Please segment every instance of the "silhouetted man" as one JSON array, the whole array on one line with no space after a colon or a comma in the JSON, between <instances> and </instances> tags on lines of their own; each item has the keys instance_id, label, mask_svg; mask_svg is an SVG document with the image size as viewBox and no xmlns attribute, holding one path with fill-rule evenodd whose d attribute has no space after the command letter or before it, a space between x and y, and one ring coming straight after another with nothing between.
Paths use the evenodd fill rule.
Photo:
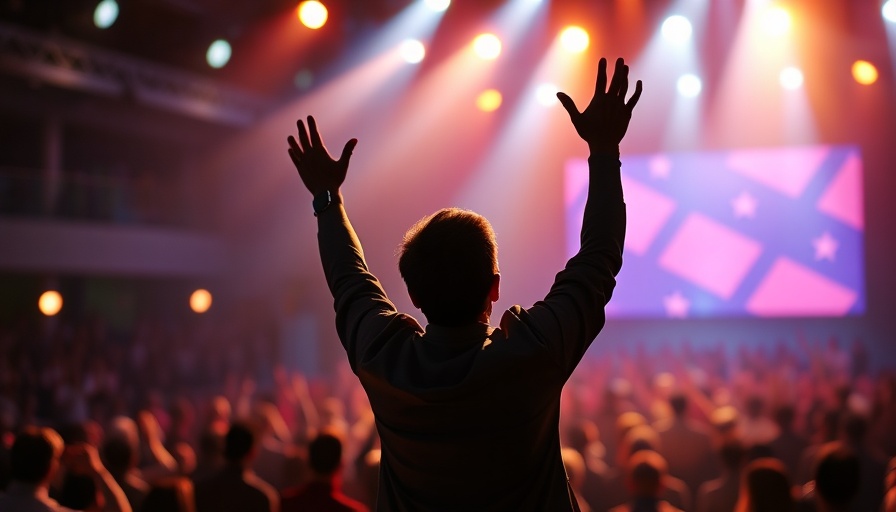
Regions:
<instances>
[{"instance_id":1,"label":"silhouetted man","mask_svg":"<svg viewBox=\"0 0 896 512\"><path fill-rule=\"evenodd\" d=\"M607 60L600 60L594 98L582 113L564 93L557 93L580 137L589 144L589 187L583 219L580 250L559 274L546 298L527 309L515 305L504 313L497 328L489 324L493 302L499 298L499 276L495 236L487 219L472 212L444 208L410 228L400 249L399 268L413 303L428 318L425 330L414 318L398 312L366 265L361 245L348 219L340 190L357 139L347 142L338 161L329 156L313 118L298 123L298 140L289 136L289 153L303 182L314 198L320 252L326 278L335 300L337 330L351 366L368 394L382 443L377 505L380 510L572 510L577 508L564 471L559 440L560 395L562 387L605 322L604 306L609 301L621 263L626 218L620 176L619 146L641 92L641 82L627 103L628 68L620 58L608 87Z\"/></svg>"}]
</instances>

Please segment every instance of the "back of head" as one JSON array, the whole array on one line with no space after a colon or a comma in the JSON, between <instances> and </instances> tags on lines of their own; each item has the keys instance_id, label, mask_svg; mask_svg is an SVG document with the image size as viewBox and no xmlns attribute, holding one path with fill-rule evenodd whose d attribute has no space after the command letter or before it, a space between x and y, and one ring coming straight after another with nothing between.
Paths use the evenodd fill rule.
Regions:
<instances>
[{"instance_id":1,"label":"back of head","mask_svg":"<svg viewBox=\"0 0 896 512\"><path fill-rule=\"evenodd\" d=\"M309 465L313 472L322 476L329 476L335 473L341 465L342 461L342 443L338 437L326 433L322 433L315 438L308 446L308 451Z\"/></svg>"},{"instance_id":2,"label":"back of head","mask_svg":"<svg viewBox=\"0 0 896 512\"><path fill-rule=\"evenodd\" d=\"M124 473L130 469L136 467L138 460L137 453L123 436L116 435L107 437L104 441L100 451L103 460L106 466L112 474L116 475Z\"/></svg>"},{"instance_id":3,"label":"back of head","mask_svg":"<svg viewBox=\"0 0 896 512\"><path fill-rule=\"evenodd\" d=\"M84 474L67 473L64 478L59 496L59 504L74 510L86 510L95 508L100 504L97 486L92 476Z\"/></svg>"},{"instance_id":4,"label":"back of head","mask_svg":"<svg viewBox=\"0 0 896 512\"><path fill-rule=\"evenodd\" d=\"M725 440L719 448L719 455L725 469L732 471L739 469L746 459L747 452L743 442L735 438Z\"/></svg>"},{"instance_id":5,"label":"back of head","mask_svg":"<svg viewBox=\"0 0 896 512\"><path fill-rule=\"evenodd\" d=\"M432 324L454 326L474 322L483 311L495 276L498 272L496 239L493 229L485 218L473 212L455 208L448 208L439 211L421 220L408 230L399 249L399 271L407 286L410 296Z\"/></svg>"},{"instance_id":6,"label":"back of head","mask_svg":"<svg viewBox=\"0 0 896 512\"><path fill-rule=\"evenodd\" d=\"M776 423L783 431L788 431L792 428L795 417L795 408L791 405L790 404L778 406L775 410L773 416Z\"/></svg>"},{"instance_id":7,"label":"back of head","mask_svg":"<svg viewBox=\"0 0 896 512\"><path fill-rule=\"evenodd\" d=\"M679 392L674 392L669 398L669 403L672 410L676 417L680 418L684 415L687 409L687 398L683 393Z\"/></svg>"},{"instance_id":8,"label":"back of head","mask_svg":"<svg viewBox=\"0 0 896 512\"><path fill-rule=\"evenodd\" d=\"M142 502L140 512L191 512L195 511L194 500L194 490L192 482L187 477L168 477L157 481L152 487Z\"/></svg>"},{"instance_id":9,"label":"back of head","mask_svg":"<svg viewBox=\"0 0 896 512\"><path fill-rule=\"evenodd\" d=\"M761 458L752 462L745 468L740 493L740 512L790 512L795 508L790 483L784 465L779 460L772 458Z\"/></svg>"},{"instance_id":10,"label":"back of head","mask_svg":"<svg viewBox=\"0 0 896 512\"><path fill-rule=\"evenodd\" d=\"M666 461L659 453L649 450L643 450L634 454L630 459L627 468L629 481L632 492L635 497L659 497L662 486L663 479L668 471L668 467Z\"/></svg>"},{"instance_id":11,"label":"back of head","mask_svg":"<svg viewBox=\"0 0 896 512\"><path fill-rule=\"evenodd\" d=\"M64 446L62 439L55 431L49 428L27 427L17 435L10 451L10 459L12 479L31 484L38 484L47 479L62 453Z\"/></svg>"},{"instance_id":12,"label":"back of head","mask_svg":"<svg viewBox=\"0 0 896 512\"><path fill-rule=\"evenodd\" d=\"M824 444L818 453L815 468L815 489L818 496L826 503L838 509L845 509L858 494L861 481L861 465L858 457L846 444L838 442Z\"/></svg>"},{"instance_id":13,"label":"back of head","mask_svg":"<svg viewBox=\"0 0 896 512\"><path fill-rule=\"evenodd\" d=\"M240 422L235 422L230 427L225 437L224 444L224 456L227 461L231 463L241 463L245 461L253 451L255 446L256 438L254 430L248 423Z\"/></svg>"}]
</instances>

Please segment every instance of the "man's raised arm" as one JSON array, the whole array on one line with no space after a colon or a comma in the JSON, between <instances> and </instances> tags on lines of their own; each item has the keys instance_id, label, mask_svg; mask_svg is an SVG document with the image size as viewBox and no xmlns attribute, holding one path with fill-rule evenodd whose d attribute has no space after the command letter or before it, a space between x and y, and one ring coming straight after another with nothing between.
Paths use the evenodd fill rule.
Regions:
<instances>
[{"instance_id":1,"label":"man's raised arm","mask_svg":"<svg viewBox=\"0 0 896 512\"><path fill-rule=\"evenodd\" d=\"M642 84L638 80L632 97L627 101L629 68L620 57L616 62L613 76L608 85L607 60L602 58L599 62L594 96L581 113L571 98L562 92L558 96L579 136L587 143L590 150L588 191L583 218L580 249L559 274L546 298L528 310L531 319L540 331L556 361L569 375L604 324L604 310L615 286L615 277L621 268L625 226L625 213L620 174L619 145L627 131L633 110L642 93Z\"/></svg>"}]
</instances>

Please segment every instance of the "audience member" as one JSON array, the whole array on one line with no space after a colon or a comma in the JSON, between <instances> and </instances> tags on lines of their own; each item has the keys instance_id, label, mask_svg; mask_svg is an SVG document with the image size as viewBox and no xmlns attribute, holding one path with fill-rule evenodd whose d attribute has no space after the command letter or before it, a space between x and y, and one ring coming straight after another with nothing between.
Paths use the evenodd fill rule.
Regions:
<instances>
[{"instance_id":1,"label":"audience member","mask_svg":"<svg viewBox=\"0 0 896 512\"><path fill-rule=\"evenodd\" d=\"M859 458L848 446L841 442L831 442L822 447L818 453L813 481L806 485L806 492L800 504L800 510L806 512L850 512L852 503L858 494L861 480L861 470Z\"/></svg>"},{"instance_id":2,"label":"audience member","mask_svg":"<svg viewBox=\"0 0 896 512\"><path fill-rule=\"evenodd\" d=\"M792 512L795 507L791 486L784 465L779 460L772 458L762 458L749 463L744 470L739 495L736 512Z\"/></svg>"},{"instance_id":3,"label":"audience member","mask_svg":"<svg viewBox=\"0 0 896 512\"><path fill-rule=\"evenodd\" d=\"M289 489L283 492L282 512L298 512L309 510L324 512L365 512L369 509L363 504L348 497L342 493L340 474L343 467L342 443L338 437L322 432L310 444L308 448L308 456L312 477L311 481L301 487Z\"/></svg>"},{"instance_id":4,"label":"audience member","mask_svg":"<svg viewBox=\"0 0 896 512\"><path fill-rule=\"evenodd\" d=\"M275 489L256 476L250 469L257 449L256 442L256 434L248 424L236 422L231 425L225 437L224 452L225 466L216 474L205 480L196 482L196 512L278 512L280 508L279 496Z\"/></svg>"},{"instance_id":5,"label":"audience member","mask_svg":"<svg viewBox=\"0 0 896 512\"><path fill-rule=\"evenodd\" d=\"M160 479L151 488L145 498L139 512L196 512L193 483L187 478L182 476L175 476Z\"/></svg>"},{"instance_id":6,"label":"audience member","mask_svg":"<svg viewBox=\"0 0 896 512\"><path fill-rule=\"evenodd\" d=\"M626 475L626 483L631 497L626 503L612 508L610 512L682 512L682 510L673 506L661 498L662 493L667 474L667 464L659 453L648 450L642 450L632 455L627 462Z\"/></svg>"},{"instance_id":7,"label":"audience member","mask_svg":"<svg viewBox=\"0 0 896 512\"><path fill-rule=\"evenodd\" d=\"M746 452L742 442L736 439L728 439L723 442L718 451L719 459L721 460L722 474L718 478L703 483L699 488L696 499L696 512L732 512L737 504L741 480L741 471L745 462Z\"/></svg>"},{"instance_id":8,"label":"audience member","mask_svg":"<svg viewBox=\"0 0 896 512\"><path fill-rule=\"evenodd\" d=\"M659 451L668 462L669 472L685 482L692 495L696 495L698 489L701 484L717 476L718 470L710 436L703 427L687 418L687 399L683 393L673 393L668 400L673 416L655 423L654 427L659 437Z\"/></svg>"}]
</instances>

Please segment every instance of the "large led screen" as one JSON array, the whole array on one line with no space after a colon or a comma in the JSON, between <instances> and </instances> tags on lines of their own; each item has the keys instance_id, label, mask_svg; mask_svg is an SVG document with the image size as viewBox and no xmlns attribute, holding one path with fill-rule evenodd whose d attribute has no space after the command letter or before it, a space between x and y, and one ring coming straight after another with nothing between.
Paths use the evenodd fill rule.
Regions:
<instances>
[{"instance_id":1,"label":"large led screen","mask_svg":"<svg viewBox=\"0 0 896 512\"><path fill-rule=\"evenodd\" d=\"M613 298L607 308L608 316L668 318L748 316L765 317L806 317L858 315L865 311L863 240L864 226L861 153L856 146L811 146L783 148L627 156L622 159L622 175L628 217L623 266ZM565 205L567 228L567 251L570 256L577 250L587 187L587 161L578 159L567 162L565 176Z\"/></svg>"}]
</instances>

